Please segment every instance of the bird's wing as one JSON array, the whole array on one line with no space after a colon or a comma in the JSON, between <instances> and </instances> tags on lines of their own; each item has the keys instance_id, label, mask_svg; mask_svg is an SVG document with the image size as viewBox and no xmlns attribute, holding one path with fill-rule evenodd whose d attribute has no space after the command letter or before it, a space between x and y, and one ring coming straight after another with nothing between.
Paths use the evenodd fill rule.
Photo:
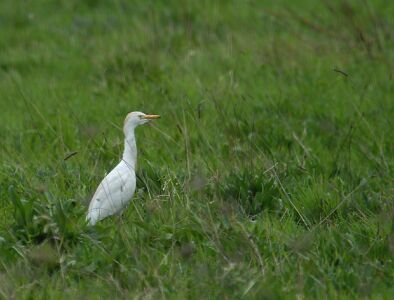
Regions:
<instances>
[{"instance_id":1,"label":"bird's wing","mask_svg":"<svg viewBox=\"0 0 394 300\"><path fill-rule=\"evenodd\" d=\"M98 221L106 217L120 212L131 199L134 193L136 184L136 179L134 170L124 162L122 161L103 179L93 197L89 206L87 218L92 225Z\"/></svg>"}]
</instances>

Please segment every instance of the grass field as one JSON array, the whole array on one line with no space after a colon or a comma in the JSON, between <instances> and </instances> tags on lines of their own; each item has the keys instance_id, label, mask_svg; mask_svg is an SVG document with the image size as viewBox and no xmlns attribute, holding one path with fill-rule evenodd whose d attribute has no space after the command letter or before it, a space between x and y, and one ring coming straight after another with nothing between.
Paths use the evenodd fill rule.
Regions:
<instances>
[{"instance_id":1,"label":"grass field","mask_svg":"<svg viewBox=\"0 0 394 300\"><path fill-rule=\"evenodd\" d=\"M0 297L7 299L288 299L360 298L389 299L394 293L394 2L382 0L337 1L138 1L62 0L18 1L4 0L0 5ZM122 217L109 218L92 228L85 224L87 205L100 180L119 161L123 146L122 123L127 113L135 110L163 115L154 125L137 128L137 141L139 152L137 190L133 201Z\"/></svg>"}]
</instances>

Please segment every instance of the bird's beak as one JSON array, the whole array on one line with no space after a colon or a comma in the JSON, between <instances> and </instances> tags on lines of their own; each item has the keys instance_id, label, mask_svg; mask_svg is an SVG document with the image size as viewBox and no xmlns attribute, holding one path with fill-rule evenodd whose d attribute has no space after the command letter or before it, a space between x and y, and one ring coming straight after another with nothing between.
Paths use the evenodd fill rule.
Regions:
<instances>
[{"instance_id":1,"label":"bird's beak","mask_svg":"<svg viewBox=\"0 0 394 300\"><path fill-rule=\"evenodd\" d=\"M160 115L145 115L140 118L143 119L151 120L160 118Z\"/></svg>"}]
</instances>

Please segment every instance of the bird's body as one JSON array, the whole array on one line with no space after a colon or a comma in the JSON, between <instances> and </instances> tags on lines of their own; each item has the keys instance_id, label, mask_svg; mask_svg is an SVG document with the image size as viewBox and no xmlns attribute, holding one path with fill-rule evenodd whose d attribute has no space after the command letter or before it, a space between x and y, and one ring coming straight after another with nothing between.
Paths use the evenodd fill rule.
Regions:
<instances>
[{"instance_id":1,"label":"bird's body","mask_svg":"<svg viewBox=\"0 0 394 300\"><path fill-rule=\"evenodd\" d=\"M122 159L119 163L102 181L99 185L90 203L87 216L87 219L90 225L94 225L99 221L111 215L118 214L125 208L132 198L136 187L136 176L135 171L137 155L137 151L134 132L135 127L141 124L148 122L149 120L158 118L160 116L154 115L148 115L138 112L133 112L126 117L124 129L125 137L125 146Z\"/></svg>"},{"instance_id":2,"label":"bird's body","mask_svg":"<svg viewBox=\"0 0 394 300\"><path fill-rule=\"evenodd\" d=\"M136 185L136 180L135 171L123 161L121 161L102 181L99 186L93 197L89 207L87 219L88 219L90 224L92 225L108 216L120 213L127 205L130 201L134 193Z\"/></svg>"}]
</instances>

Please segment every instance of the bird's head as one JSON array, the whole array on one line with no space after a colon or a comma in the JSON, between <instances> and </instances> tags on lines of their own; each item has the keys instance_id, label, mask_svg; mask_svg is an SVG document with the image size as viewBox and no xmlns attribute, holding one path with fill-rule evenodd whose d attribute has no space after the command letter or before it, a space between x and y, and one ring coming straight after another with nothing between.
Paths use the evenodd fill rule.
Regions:
<instances>
[{"instance_id":1,"label":"bird's head","mask_svg":"<svg viewBox=\"0 0 394 300\"><path fill-rule=\"evenodd\" d=\"M160 115L148 115L141 112L130 112L126 117L124 123L124 132L127 136L128 132L133 131L136 126L145 124L151 121L152 120L160 118Z\"/></svg>"}]
</instances>

